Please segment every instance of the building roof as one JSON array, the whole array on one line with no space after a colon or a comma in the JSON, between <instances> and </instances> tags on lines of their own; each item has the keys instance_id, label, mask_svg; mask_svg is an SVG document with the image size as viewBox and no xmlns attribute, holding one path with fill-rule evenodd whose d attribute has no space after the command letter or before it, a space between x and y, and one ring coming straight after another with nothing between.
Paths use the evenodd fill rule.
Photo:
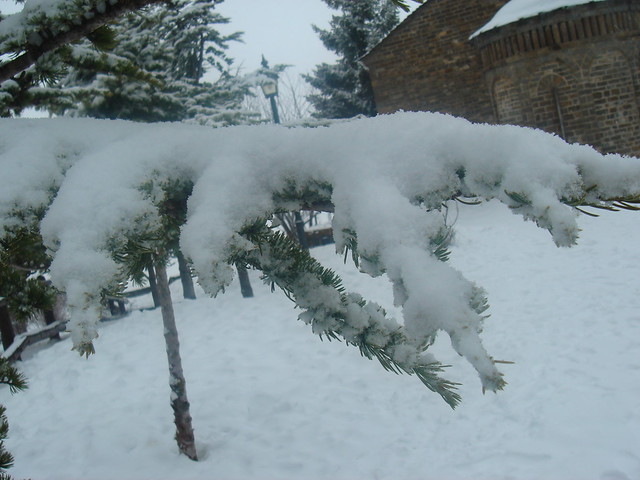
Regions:
<instances>
[{"instance_id":1,"label":"building roof","mask_svg":"<svg viewBox=\"0 0 640 480\"><path fill-rule=\"evenodd\" d=\"M512 0L499 9L490 21L472 35L471 38L488 31L517 21L523 19L533 17L538 15L544 13L559 9L583 4L599 2L605 0Z\"/></svg>"}]
</instances>

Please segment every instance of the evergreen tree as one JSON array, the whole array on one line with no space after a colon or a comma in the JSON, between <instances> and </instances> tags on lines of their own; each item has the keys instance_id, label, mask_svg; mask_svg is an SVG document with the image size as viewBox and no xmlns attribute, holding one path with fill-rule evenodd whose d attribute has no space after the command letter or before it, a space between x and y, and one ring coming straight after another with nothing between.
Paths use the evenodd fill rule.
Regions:
<instances>
[{"instance_id":1,"label":"evergreen tree","mask_svg":"<svg viewBox=\"0 0 640 480\"><path fill-rule=\"evenodd\" d=\"M15 81L22 74L30 70L33 66L42 62L43 58L56 56L60 50L73 43L92 36L106 24L129 12L157 3L162 3L161 0L123 0L112 3L106 3L101 0L54 1L43 10L41 4L31 5L18 13L12 15L11 27L5 29L0 26L0 52L7 55L0 59L0 86L7 80ZM394 4L408 11L407 0L391 0ZM5 17L0 11L0 23ZM411 0L419 4L423 0Z\"/></svg>"},{"instance_id":2,"label":"evergreen tree","mask_svg":"<svg viewBox=\"0 0 640 480\"><path fill-rule=\"evenodd\" d=\"M327 49L337 54L339 58L335 64L323 63L317 66L311 75L304 75L307 82L318 91L307 97L316 109L314 116L321 118L350 118L357 115L374 116L376 112L374 97L368 72L358 60L386 36L399 22L397 6L389 0L324 0L327 5L335 10L339 10L341 14L332 16L329 30L324 30L316 26L313 27Z\"/></svg>"},{"instance_id":3,"label":"evergreen tree","mask_svg":"<svg viewBox=\"0 0 640 480\"><path fill-rule=\"evenodd\" d=\"M55 301L56 290L38 277L49 268L50 260L46 252L36 226L29 227L23 225L9 228L0 233L0 331L3 347L8 348L13 342L16 333L14 321L25 322L38 311L52 311Z\"/></svg>"},{"instance_id":4,"label":"evergreen tree","mask_svg":"<svg viewBox=\"0 0 640 480\"><path fill-rule=\"evenodd\" d=\"M246 116L240 105L248 89L243 80L228 73L232 61L226 54L229 42L239 39L239 33L223 36L216 30L217 25L227 23L228 19L216 12L214 7L223 0L175 0L169 3L151 7L141 12L130 13L113 26L116 43L109 56L96 54L86 42L83 54L74 56L79 59L67 75L58 82L55 91L42 94L53 98L51 111L95 118L126 119L145 122L180 121L215 126L243 123ZM203 76L213 68L220 76L216 82L203 81ZM114 57L129 63L129 68L111 68ZM60 102L60 94L71 97L72 101Z\"/></svg>"}]
</instances>

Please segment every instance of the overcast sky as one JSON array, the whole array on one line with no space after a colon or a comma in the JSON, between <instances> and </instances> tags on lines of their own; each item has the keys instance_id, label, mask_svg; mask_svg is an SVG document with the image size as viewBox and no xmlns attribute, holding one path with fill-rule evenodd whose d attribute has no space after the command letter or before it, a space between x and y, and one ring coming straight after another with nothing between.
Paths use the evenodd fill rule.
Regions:
<instances>
[{"instance_id":1,"label":"overcast sky","mask_svg":"<svg viewBox=\"0 0 640 480\"><path fill-rule=\"evenodd\" d=\"M227 0L217 7L220 12L230 18L229 31L243 31L244 44L234 44L230 49L230 55L236 59L236 64L241 66L245 74L258 68L263 54L271 64L287 64L292 65L291 71L298 73L310 72L316 64L323 62L332 63L336 57L325 49L310 25L315 24L322 28L327 28L332 12L322 0Z\"/></svg>"},{"instance_id":2,"label":"overcast sky","mask_svg":"<svg viewBox=\"0 0 640 480\"><path fill-rule=\"evenodd\" d=\"M245 74L259 68L262 53L269 60L270 64L287 64L292 65L290 72L301 73L309 72L317 63L334 61L335 56L326 50L310 25L315 24L323 28L327 27L332 12L322 0L226 0L216 8L232 21L229 25L221 27L222 33L243 32L244 43L233 43L228 51ZM21 10L21 6L10 0L0 0L0 11L6 14Z\"/></svg>"}]
</instances>

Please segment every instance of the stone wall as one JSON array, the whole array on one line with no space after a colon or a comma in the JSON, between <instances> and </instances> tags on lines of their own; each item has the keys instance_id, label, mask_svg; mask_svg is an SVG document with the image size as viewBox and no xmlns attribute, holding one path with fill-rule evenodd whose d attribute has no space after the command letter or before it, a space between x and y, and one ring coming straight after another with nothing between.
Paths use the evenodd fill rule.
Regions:
<instances>
[{"instance_id":1,"label":"stone wall","mask_svg":"<svg viewBox=\"0 0 640 480\"><path fill-rule=\"evenodd\" d=\"M560 135L568 141L590 144L603 152L615 152L640 156L640 80L640 3L632 0L613 0L606 2L598 2L561 10L523 21L483 34L474 41L480 52L497 122L536 127Z\"/></svg>"},{"instance_id":2,"label":"stone wall","mask_svg":"<svg viewBox=\"0 0 640 480\"><path fill-rule=\"evenodd\" d=\"M379 45L363 58L363 62L369 69L378 112L389 113L399 110L436 111L462 116L474 121L483 122L493 121L494 115L489 88L484 80L479 50L468 42L469 36L486 23L507 0L429 0L418 8Z\"/></svg>"}]
</instances>

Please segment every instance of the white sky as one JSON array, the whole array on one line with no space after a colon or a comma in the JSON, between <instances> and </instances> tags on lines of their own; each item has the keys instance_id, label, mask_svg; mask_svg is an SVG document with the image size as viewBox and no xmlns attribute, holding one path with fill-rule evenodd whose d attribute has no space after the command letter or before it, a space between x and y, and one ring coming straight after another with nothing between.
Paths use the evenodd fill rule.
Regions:
<instances>
[{"instance_id":1,"label":"white sky","mask_svg":"<svg viewBox=\"0 0 640 480\"><path fill-rule=\"evenodd\" d=\"M290 72L303 73L310 72L316 64L324 62L331 63L336 59L333 53L326 50L311 26L313 24L325 29L331 17L331 11L322 0L227 0L217 8L221 13L230 18L229 32L243 31L244 44L234 44L229 51L236 60L236 65L241 66L245 73L259 68L262 54L272 64L291 64Z\"/></svg>"}]
</instances>

